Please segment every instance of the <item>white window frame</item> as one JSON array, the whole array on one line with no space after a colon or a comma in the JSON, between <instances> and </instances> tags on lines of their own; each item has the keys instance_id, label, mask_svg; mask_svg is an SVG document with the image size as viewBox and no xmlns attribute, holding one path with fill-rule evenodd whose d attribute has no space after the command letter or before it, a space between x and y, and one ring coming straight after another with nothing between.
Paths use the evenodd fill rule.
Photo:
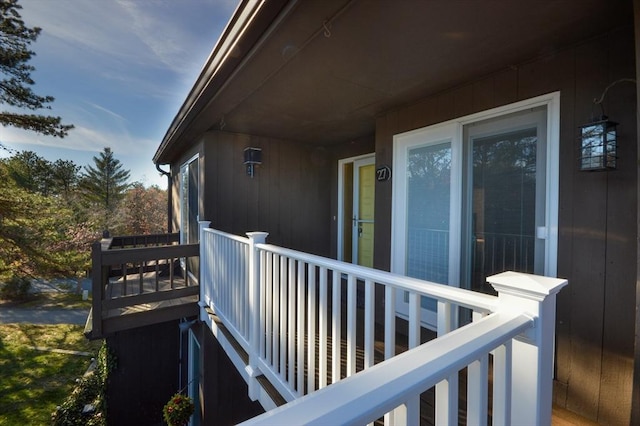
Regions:
<instances>
[{"instance_id":1,"label":"white window frame","mask_svg":"<svg viewBox=\"0 0 640 426\"><path fill-rule=\"evenodd\" d=\"M450 141L452 151L450 215L450 223L456 225L451 227L449 247L449 285L460 287L460 261L450 261L458 258L461 251L462 213L463 206L462 181L463 130L465 125L514 113L541 106L546 106L547 133L546 162L546 195L545 228L537 231L538 237L546 240L545 248L544 275L553 277L557 276L558 205L559 201L559 163L560 91L547 94L430 126L395 135L393 139L393 167L396 172L393 180L392 209L391 272L406 275L407 182L405 173L409 149L440 141Z\"/></svg>"},{"instance_id":2,"label":"white window frame","mask_svg":"<svg viewBox=\"0 0 640 426\"><path fill-rule=\"evenodd\" d=\"M180 166L179 189L180 187L180 220L179 224L180 232L180 244L186 244L190 243L188 236L188 230L183 229L184 221L184 217L186 210L184 192L184 172L189 166L193 162L197 160L199 161L199 154L195 154L195 155L191 157ZM198 191L200 187L200 182L198 182ZM198 213L198 221L199 219L199 211Z\"/></svg>"}]
</instances>

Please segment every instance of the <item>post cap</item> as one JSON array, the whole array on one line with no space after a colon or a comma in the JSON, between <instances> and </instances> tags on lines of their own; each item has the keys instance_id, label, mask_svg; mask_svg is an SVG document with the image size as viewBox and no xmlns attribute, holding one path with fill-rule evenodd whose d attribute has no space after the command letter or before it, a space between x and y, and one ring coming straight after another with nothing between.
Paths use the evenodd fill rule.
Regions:
<instances>
[{"instance_id":1,"label":"post cap","mask_svg":"<svg viewBox=\"0 0 640 426\"><path fill-rule=\"evenodd\" d=\"M542 300L548 296L559 292L562 288L568 284L567 279L556 278L510 271L506 271L498 274L487 277L487 281L500 293L515 295L535 300Z\"/></svg>"}]
</instances>

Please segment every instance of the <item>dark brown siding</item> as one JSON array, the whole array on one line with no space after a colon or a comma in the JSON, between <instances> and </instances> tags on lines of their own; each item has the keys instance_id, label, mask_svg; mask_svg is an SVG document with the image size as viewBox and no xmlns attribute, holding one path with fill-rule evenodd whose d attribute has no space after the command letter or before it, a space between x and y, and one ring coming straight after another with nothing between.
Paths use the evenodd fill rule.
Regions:
<instances>
[{"instance_id":1,"label":"dark brown siding","mask_svg":"<svg viewBox=\"0 0 640 426\"><path fill-rule=\"evenodd\" d=\"M117 366L109 377L107 388L108 425L156 425L162 423L162 408L172 395L178 391L179 345L179 330L177 320L134 329L116 333L107 338L107 346L115 357Z\"/></svg>"},{"instance_id":2,"label":"dark brown siding","mask_svg":"<svg viewBox=\"0 0 640 426\"><path fill-rule=\"evenodd\" d=\"M194 327L194 332L198 335L201 346L201 363L202 395L204 399L201 405L203 412L203 425L233 425L254 417L264 412L259 402L252 402L248 397L248 387L237 371L235 367L206 325L200 323Z\"/></svg>"},{"instance_id":3,"label":"dark brown siding","mask_svg":"<svg viewBox=\"0 0 640 426\"><path fill-rule=\"evenodd\" d=\"M633 29L629 28L613 32L570 49L501 71L379 116L376 125L376 161L378 165L392 163L392 135L555 91L561 91L560 162L560 187L558 275L569 279L570 285L559 294L557 313L557 349L555 402L604 424L626 424L629 420L631 397L633 357L636 267L637 140L635 87L628 83L618 84L609 91L604 106L611 119L618 122L620 158L618 170L606 173L586 173L577 171L577 126L588 121L593 112L592 102L612 81L635 77ZM381 181L376 188L375 267L389 270L391 227L391 184Z\"/></svg>"},{"instance_id":4,"label":"dark brown siding","mask_svg":"<svg viewBox=\"0 0 640 426\"><path fill-rule=\"evenodd\" d=\"M203 137L204 166L205 172L203 188L203 219L210 220L214 228L240 235L250 231L262 231L269 232L268 242L321 255L330 255L330 235L327 231L331 225L330 186L333 166L326 150L280 140L222 132L209 132ZM258 166L253 178L247 175L243 161L243 150L249 146L262 148L262 165Z\"/></svg>"}]
</instances>

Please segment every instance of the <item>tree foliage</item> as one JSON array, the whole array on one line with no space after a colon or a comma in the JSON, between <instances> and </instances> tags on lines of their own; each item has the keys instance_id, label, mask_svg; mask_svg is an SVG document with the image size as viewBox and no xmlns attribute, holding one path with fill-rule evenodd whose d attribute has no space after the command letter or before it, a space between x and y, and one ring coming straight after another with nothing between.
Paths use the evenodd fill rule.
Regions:
<instances>
[{"instance_id":1,"label":"tree foliage","mask_svg":"<svg viewBox=\"0 0 640 426\"><path fill-rule=\"evenodd\" d=\"M98 156L93 157L94 165L88 165L84 167L84 171L80 177L79 186L82 192L83 198L94 211L98 213L103 230L112 230L117 226L114 222L114 214L116 209L130 185L128 181L130 176L129 170L124 169L120 160L116 159L110 148L106 147Z\"/></svg>"},{"instance_id":2,"label":"tree foliage","mask_svg":"<svg viewBox=\"0 0 640 426\"><path fill-rule=\"evenodd\" d=\"M41 29L37 27L30 28L25 25L18 11L22 8L15 0L0 0L0 103L17 109L26 109L32 111L51 108L50 103L54 101L54 97L37 95L32 88L35 83L30 74L36 68L28 63L35 54L30 48L30 44L36 40L40 33ZM13 126L43 134L63 138L74 125L61 124L61 118L52 116L32 113L19 113L12 111L0 111L0 123L4 126Z\"/></svg>"},{"instance_id":3,"label":"tree foliage","mask_svg":"<svg viewBox=\"0 0 640 426\"><path fill-rule=\"evenodd\" d=\"M167 214L167 192L155 186L148 188L139 183L134 183L126 193L123 200L118 209L117 217L121 219L117 231L120 235L131 235L158 234L167 232L166 220Z\"/></svg>"},{"instance_id":4,"label":"tree foliage","mask_svg":"<svg viewBox=\"0 0 640 426\"><path fill-rule=\"evenodd\" d=\"M87 201L87 187L78 183L87 176L80 172L81 168L69 160L48 161L31 151L23 151L5 159L0 159L0 282L14 276L75 276L84 274L90 267L90 245L100 239L104 226L104 208L102 202ZM110 198L112 216L119 219L113 222L112 231L114 235L157 233L166 232L166 192L156 187L146 188L141 184L135 182L129 189L123 190L120 197ZM120 163L112 157L112 166L128 178L128 171L124 171Z\"/></svg>"}]
</instances>

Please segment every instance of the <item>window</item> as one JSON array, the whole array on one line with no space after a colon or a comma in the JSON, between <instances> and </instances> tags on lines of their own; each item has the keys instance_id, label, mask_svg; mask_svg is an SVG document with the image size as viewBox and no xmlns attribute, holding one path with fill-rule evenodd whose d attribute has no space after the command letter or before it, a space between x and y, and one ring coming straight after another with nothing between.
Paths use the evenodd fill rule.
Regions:
<instances>
[{"instance_id":1,"label":"window","mask_svg":"<svg viewBox=\"0 0 640 426\"><path fill-rule=\"evenodd\" d=\"M392 271L425 280L489 293L493 290L486 283L486 276L509 270L555 276L557 259L558 150L559 93L541 97L395 136L394 141L394 167L396 171L393 192L392 245ZM435 328L435 301L424 297L421 302L424 324ZM397 298L399 317L407 314L407 300L402 296Z\"/></svg>"},{"instance_id":2,"label":"window","mask_svg":"<svg viewBox=\"0 0 640 426\"><path fill-rule=\"evenodd\" d=\"M181 186L180 187L180 227L181 235L180 233L181 244L197 243L199 239L199 227L198 223L199 215L199 194L198 190L199 186L199 172L198 157L197 155L181 166L180 173Z\"/></svg>"}]
</instances>

